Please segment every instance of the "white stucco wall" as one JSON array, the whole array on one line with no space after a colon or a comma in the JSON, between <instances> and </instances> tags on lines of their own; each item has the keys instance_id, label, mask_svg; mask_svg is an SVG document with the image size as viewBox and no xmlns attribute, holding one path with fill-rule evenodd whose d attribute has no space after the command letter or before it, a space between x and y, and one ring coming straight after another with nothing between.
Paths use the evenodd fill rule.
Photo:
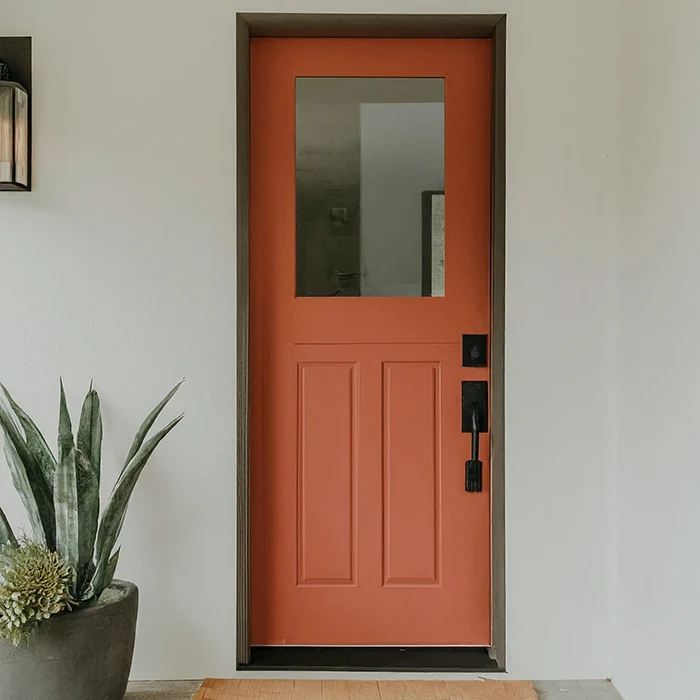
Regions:
<instances>
[{"instance_id":1,"label":"white stucco wall","mask_svg":"<svg viewBox=\"0 0 700 700\"><path fill-rule=\"evenodd\" d=\"M186 420L160 449L136 493L124 531L121 576L138 581L143 595L134 678L182 678L234 674L235 334L235 170L235 11L400 12L508 12L507 515L508 658L515 677L601 677L611 673L611 538L610 342L611 242L614 236L615 27L605 20L611 4L605 0L480 0L358 0L347 2L273 0L242 5L220 0L193 3L144 0L98 3L87 0L0 0L0 33L34 36L34 192L0 195L0 377L53 434L56 424L58 375L64 376L74 407L93 376L103 395L106 430L106 482L112 482L133 430L151 405L182 375L188 378L171 411L187 410ZM0 498L14 519L21 513L5 470L0 470Z\"/></svg>"},{"instance_id":2,"label":"white stucco wall","mask_svg":"<svg viewBox=\"0 0 700 700\"><path fill-rule=\"evenodd\" d=\"M619 506L617 510L619 537L615 608L617 624L613 679L628 700L654 700L658 698L696 698L700 693L697 667L700 645L696 622L700 619L700 561L699 552L700 512L697 503L700 490L700 348L700 318L698 313L700 294L700 209L698 165L700 158L700 95L697 76L700 54L695 28L700 18L700 5L683 0L660 2L622 0L620 17L620 201L622 214L617 268L618 290L616 373L619 379Z\"/></svg>"}]
</instances>

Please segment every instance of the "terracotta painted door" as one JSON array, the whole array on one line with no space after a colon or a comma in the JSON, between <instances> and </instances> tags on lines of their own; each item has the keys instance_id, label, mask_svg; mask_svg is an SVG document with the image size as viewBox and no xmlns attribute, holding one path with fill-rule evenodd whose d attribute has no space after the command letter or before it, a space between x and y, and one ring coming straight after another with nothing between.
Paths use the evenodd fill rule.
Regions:
<instances>
[{"instance_id":1,"label":"terracotta painted door","mask_svg":"<svg viewBox=\"0 0 700 700\"><path fill-rule=\"evenodd\" d=\"M252 644L257 645L489 645L491 640L490 523L488 436L482 436L483 492L465 492L465 462L470 456L471 440L461 427L461 381L488 379L488 368L462 368L462 334L488 334L490 319L490 42L485 40L401 40L256 38L251 47L251 361Z\"/></svg>"}]
</instances>

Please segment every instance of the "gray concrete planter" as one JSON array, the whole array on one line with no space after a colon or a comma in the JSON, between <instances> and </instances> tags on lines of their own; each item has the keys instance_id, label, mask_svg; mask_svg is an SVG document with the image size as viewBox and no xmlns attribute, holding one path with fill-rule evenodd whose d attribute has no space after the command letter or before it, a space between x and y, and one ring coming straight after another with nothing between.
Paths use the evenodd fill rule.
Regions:
<instances>
[{"instance_id":1,"label":"gray concrete planter","mask_svg":"<svg viewBox=\"0 0 700 700\"><path fill-rule=\"evenodd\" d=\"M96 605L52 618L41 624L33 635L29 646L23 645L16 648L9 643L0 640L0 700L124 700L133 655L138 607L138 589L131 583L115 581Z\"/></svg>"}]
</instances>

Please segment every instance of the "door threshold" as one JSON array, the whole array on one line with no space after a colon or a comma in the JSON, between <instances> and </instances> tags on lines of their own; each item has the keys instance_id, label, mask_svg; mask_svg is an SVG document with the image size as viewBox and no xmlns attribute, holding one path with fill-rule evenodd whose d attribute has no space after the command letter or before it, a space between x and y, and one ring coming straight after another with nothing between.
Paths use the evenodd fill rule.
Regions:
<instances>
[{"instance_id":1,"label":"door threshold","mask_svg":"<svg viewBox=\"0 0 700 700\"><path fill-rule=\"evenodd\" d=\"M250 663L238 665L240 671L329 671L456 672L501 672L496 661L489 656L488 647L345 647L273 646L251 646Z\"/></svg>"}]
</instances>

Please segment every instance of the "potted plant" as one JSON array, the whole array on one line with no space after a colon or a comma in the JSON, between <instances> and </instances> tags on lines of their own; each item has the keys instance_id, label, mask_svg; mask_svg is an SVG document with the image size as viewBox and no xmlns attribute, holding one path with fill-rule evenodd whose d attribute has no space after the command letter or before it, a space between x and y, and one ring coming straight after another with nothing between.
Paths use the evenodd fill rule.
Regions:
<instances>
[{"instance_id":1,"label":"potted plant","mask_svg":"<svg viewBox=\"0 0 700 700\"><path fill-rule=\"evenodd\" d=\"M5 441L5 456L14 485L24 504L30 525L30 534L18 539L0 508L0 700L122 700L126 691L133 654L139 594L135 584L114 580L120 550L116 546L132 491L153 450L184 416L180 416L149 438L151 428L180 385L175 386L142 423L134 439L105 509L100 516L100 489L102 426L99 395L91 386L84 401L75 439L63 387L61 382L57 458L34 423L0 384L7 404L0 403L0 425Z\"/></svg>"}]
</instances>

